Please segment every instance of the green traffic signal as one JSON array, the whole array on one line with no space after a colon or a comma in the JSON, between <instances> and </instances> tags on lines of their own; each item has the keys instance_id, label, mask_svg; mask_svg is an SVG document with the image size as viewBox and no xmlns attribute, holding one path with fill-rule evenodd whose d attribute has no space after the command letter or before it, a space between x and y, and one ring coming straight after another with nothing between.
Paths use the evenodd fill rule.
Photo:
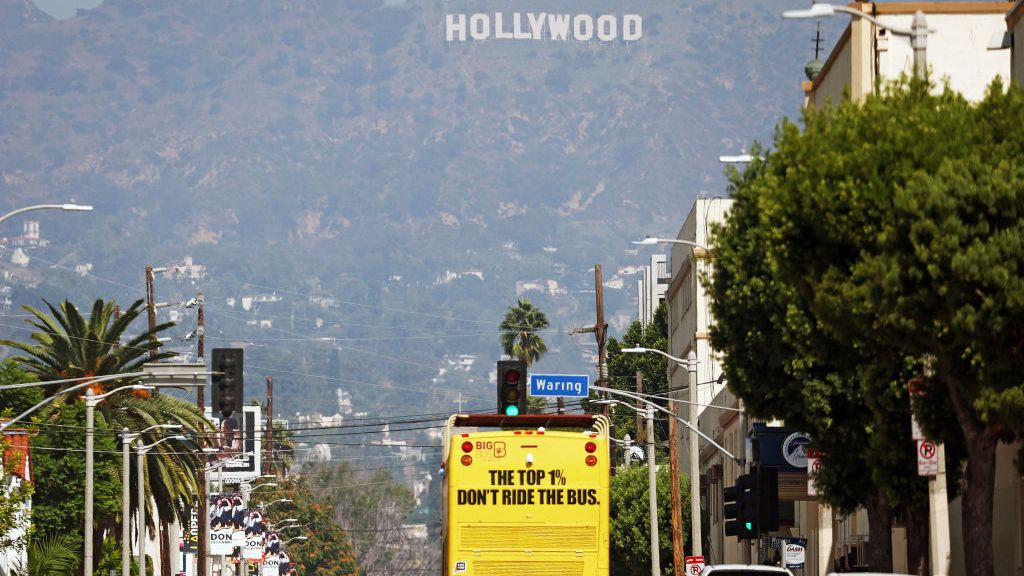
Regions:
<instances>
[{"instance_id":1,"label":"green traffic signal","mask_svg":"<svg viewBox=\"0 0 1024 576\"><path fill-rule=\"evenodd\" d=\"M515 404L511 404L506 406L505 413L507 416L519 416L519 408Z\"/></svg>"},{"instance_id":2,"label":"green traffic signal","mask_svg":"<svg viewBox=\"0 0 1024 576\"><path fill-rule=\"evenodd\" d=\"M753 523L751 522L746 522L745 525L745 527L748 532L753 530Z\"/></svg>"}]
</instances>

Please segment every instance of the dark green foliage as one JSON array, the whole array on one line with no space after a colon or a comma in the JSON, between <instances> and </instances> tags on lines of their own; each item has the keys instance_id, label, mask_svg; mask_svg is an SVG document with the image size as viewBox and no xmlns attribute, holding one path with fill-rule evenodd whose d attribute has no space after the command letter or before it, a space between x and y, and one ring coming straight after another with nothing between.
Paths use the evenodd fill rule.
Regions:
<instances>
[{"instance_id":1,"label":"dark green foliage","mask_svg":"<svg viewBox=\"0 0 1024 576\"><path fill-rule=\"evenodd\" d=\"M68 544L80 549L83 541L85 466L84 450L85 446L85 406L83 402L61 403L37 424L38 432L32 440L34 474L38 478L33 496L32 520L33 530L42 534L66 534ZM94 477L94 517L97 527L108 526L121 511L121 484L119 480L121 467L120 443L107 425L102 413L97 412L95 420L94 453L95 472Z\"/></svg>"},{"instance_id":2,"label":"dark green foliage","mask_svg":"<svg viewBox=\"0 0 1024 576\"><path fill-rule=\"evenodd\" d=\"M649 479L647 467L643 465L634 465L614 475L611 481L610 530L610 552L611 574L615 576L650 576L650 532ZM668 465L660 465L657 472L656 485L658 508L658 537L662 574L670 576L673 572L673 560L671 514L670 471ZM680 494L687 494L689 490L689 478L680 475ZM683 498L681 517L690 518L690 500ZM688 531L683 530L684 550L689 550Z\"/></svg>"},{"instance_id":3,"label":"dark green foliage","mask_svg":"<svg viewBox=\"0 0 1024 576\"><path fill-rule=\"evenodd\" d=\"M909 431L908 378L927 373L925 393L916 410L928 436L944 443L953 489L966 450L965 529L968 564L990 574L994 443L1019 437L1024 431L1024 390L1021 344L1024 340L1024 177L1022 136L1017 128L1024 104L1021 90L994 84L983 102L974 106L948 90L932 95L922 81L896 84L864 101L807 111L803 130L786 122L777 129L774 152L742 173L732 172L732 192L736 202L727 224L719 230L713 308L717 323L712 335L716 348L725 352L729 383L754 416L780 418L813 434L819 447L828 452L819 481L826 499L843 510L864 504L877 486L896 507L920 507L923 483L916 475Z\"/></svg>"}]
</instances>

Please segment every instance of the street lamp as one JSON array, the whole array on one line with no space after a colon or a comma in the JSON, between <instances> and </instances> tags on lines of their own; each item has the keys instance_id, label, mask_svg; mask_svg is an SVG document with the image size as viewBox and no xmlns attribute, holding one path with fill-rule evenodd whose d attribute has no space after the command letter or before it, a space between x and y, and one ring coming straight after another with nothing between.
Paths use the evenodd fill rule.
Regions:
<instances>
[{"instance_id":1,"label":"street lamp","mask_svg":"<svg viewBox=\"0 0 1024 576\"><path fill-rule=\"evenodd\" d=\"M690 246L708 251L711 249L702 244L692 241L680 239L674 239L655 237L649 235L639 241L632 241L632 244L639 245L674 244L681 244Z\"/></svg>"},{"instance_id":2,"label":"street lamp","mask_svg":"<svg viewBox=\"0 0 1024 576\"><path fill-rule=\"evenodd\" d=\"M913 50L914 76L922 80L925 76L927 67L926 58L926 53L928 29L925 15L921 10L917 10L913 17L911 29L896 27L884 23L859 9L853 9L847 6L824 3L815 3L808 9L789 10L782 13L783 18L792 19L802 19L832 17L835 12L842 12L858 18L862 18L875 25L896 35L909 37Z\"/></svg>"},{"instance_id":3,"label":"street lamp","mask_svg":"<svg viewBox=\"0 0 1024 576\"><path fill-rule=\"evenodd\" d=\"M185 440L185 436L177 435L160 439L152 444L147 444L134 449L139 455L135 458L138 478L137 488L138 498L138 509L136 512L135 520L138 530L138 563L140 572L145 570L145 488L142 481L145 465L145 455L157 446L171 440ZM127 517L122 522L128 523Z\"/></svg>"},{"instance_id":4,"label":"street lamp","mask_svg":"<svg viewBox=\"0 0 1024 576\"><path fill-rule=\"evenodd\" d=\"M261 488L268 487L274 487L278 486L278 484L274 482L269 482L252 487L249 492L251 493Z\"/></svg>"},{"instance_id":5,"label":"street lamp","mask_svg":"<svg viewBox=\"0 0 1024 576\"><path fill-rule=\"evenodd\" d=\"M656 493L656 478L654 426L654 408L651 402L644 400L647 409L641 411L640 409L627 404L632 409L643 414L646 420L647 446L647 459L649 491L650 552L651 556L651 576L660 576L659 538L658 531L658 517ZM609 399L605 400L596 400L592 403L603 405L619 404L618 400Z\"/></svg>"},{"instance_id":6,"label":"street lamp","mask_svg":"<svg viewBox=\"0 0 1024 576\"><path fill-rule=\"evenodd\" d=\"M94 207L87 205L80 205L67 203L65 204L44 204L29 206L12 211L0 216L0 222L22 213L29 211L47 209L57 209L67 211L92 211Z\"/></svg>"},{"instance_id":7,"label":"street lamp","mask_svg":"<svg viewBox=\"0 0 1024 576\"><path fill-rule=\"evenodd\" d=\"M0 425L0 432L2 432L14 424L37 410L48 403L67 393L79 390L97 383L124 378L133 378L147 375L147 372L135 372L131 373L122 373L92 378L61 391L57 392L41 401L13 418ZM40 386L64 382L62 381L52 381L48 382L28 383L31 385ZM22 385L13 385L20 387Z\"/></svg>"},{"instance_id":8,"label":"street lamp","mask_svg":"<svg viewBox=\"0 0 1024 576\"><path fill-rule=\"evenodd\" d=\"M281 498L270 502L266 504L261 504L261 508L266 509L275 504L280 503L291 503L294 501L289 498Z\"/></svg>"},{"instance_id":9,"label":"street lamp","mask_svg":"<svg viewBox=\"0 0 1024 576\"><path fill-rule=\"evenodd\" d=\"M130 572L130 523L129 519L130 509L130 495L129 486L130 476L129 472L130 460L130 444L144 433L157 429L182 429L181 424L157 424L135 433L129 432L128 428L124 427L121 435L123 459L122 472L122 575L127 576Z\"/></svg>"},{"instance_id":10,"label":"street lamp","mask_svg":"<svg viewBox=\"0 0 1024 576\"><path fill-rule=\"evenodd\" d=\"M691 548L693 555L702 556L702 531L700 517L699 454L698 436L694 432L694 427L698 425L697 372L697 361L695 352L691 350L685 360L675 357L656 349L638 347L622 349L626 353L642 353L653 352L661 355L687 369L689 386L688 399L688 419L692 425L687 436L688 441L691 508Z\"/></svg>"},{"instance_id":11,"label":"street lamp","mask_svg":"<svg viewBox=\"0 0 1024 576\"><path fill-rule=\"evenodd\" d=\"M153 443L146 445L137 447L137 474L138 478L137 487L138 506L137 515L138 543L138 563L140 567L140 571L144 571L145 567L145 555L144 551L145 541L145 509L144 474L145 458L149 450L164 442L172 440L184 440L187 438L183 435L175 435L162 438ZM123 521L127 522L127 517Z\"/></svg>"},{"instance_id":12,"label":"street lamp","mask_svg":"<svg viewBox=\"0 0 1024 576\"><path fill-rule=\"evenodd\" d=\"M293 541L304 541L309 539L307 538L309 537L300 535L292 538L282 543L285 544L285 545Z\"/></svg>"},{"instance_id":13,"label":"street lamp","mask_svg":"<svg viewBox=\"0 0 1024 576\"><path fill-rule=\"evenodd\" d=\"M91 388L86 390L86 444L85 497L84 540L83 546L84 576L92 576L93 570L93 495L94 487L93 483L94 461L94 414L96 405L103 400L116 393L128 390L152 390L154 386L144 385L131 385L120 387L100 395L94 395Z\"/></svg>"}]
</instances>

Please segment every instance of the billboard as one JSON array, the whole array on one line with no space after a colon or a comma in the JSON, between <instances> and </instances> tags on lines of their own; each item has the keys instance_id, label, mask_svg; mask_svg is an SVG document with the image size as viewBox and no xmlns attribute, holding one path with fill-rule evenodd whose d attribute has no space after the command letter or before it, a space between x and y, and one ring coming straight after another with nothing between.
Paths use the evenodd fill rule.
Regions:
<instances>
[{"instance_id":1,"label":"billboard","mask_svg":"<svg viewBox=\"0 0 1024 576\"><path fill-rule=\"evenodd\" d=\"M212 555L233 555L235 547L244 545L244 522L246 511L241 494L237 493L210 494L208 507L209 513L209 540L208 553Z\"/></svg>"},{"instance_id":2,"label":"billboard","mask_svg":"<svg viewBox=\"0 0 1024 576\"><path fill-rule=\"evenodd\" d=\"M219 451L211 455L211 463L219 460L232 459L232 461L210 472L210 480L215 481L223 481L231 483L254 480L260 476L262 461L262 423L260 406L243 406L243 413L235 413L229 418L223 418L218 414L212 414L209 406L205 410L205 415L213 421L217 427L214 446Z\"/></svg>"}]
</instances>

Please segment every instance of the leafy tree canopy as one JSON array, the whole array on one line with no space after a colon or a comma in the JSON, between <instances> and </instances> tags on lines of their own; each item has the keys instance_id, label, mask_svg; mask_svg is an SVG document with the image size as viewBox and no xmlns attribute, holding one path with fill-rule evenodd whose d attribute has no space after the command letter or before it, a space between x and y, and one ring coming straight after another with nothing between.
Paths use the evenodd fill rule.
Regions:
<instances>
[{"instance_id":1,"label":"leafy tree canopy","mask_svg":"<svg viewBox=\"0 0 1024 576\"><path fill-rule=\"evenodd\" d=\"M611 573L615 576L650 576L650 533L649 479L647 466L635 465L618 472L611 480L610 527L610 553ZM671 512L671 475L668 465L660 465L656 475L656 486L658 509L659 560L663 576L673 574L673 562ZM689 490L689 477L680 474L680 494L687 494ZM690 518L689 499L683 499L682 518ZM690 549L690 543L684 530L684 551Z\"/></svg>"}]
</instances>

